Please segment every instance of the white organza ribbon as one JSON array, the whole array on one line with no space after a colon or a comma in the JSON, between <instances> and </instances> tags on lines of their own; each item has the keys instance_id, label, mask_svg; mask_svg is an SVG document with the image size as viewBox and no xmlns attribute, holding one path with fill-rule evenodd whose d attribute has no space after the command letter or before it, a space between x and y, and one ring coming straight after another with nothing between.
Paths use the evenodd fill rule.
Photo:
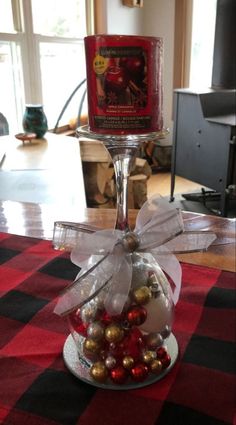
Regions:
<instances>
[{"instance_id":1,"label":"white organza ribbon","mask_svg":"<svg viewBox=\"0 0 236 425\"><path fill-rule=\"evenodd\" d=\"M216 239L216 235L210 232L184 232L184 224L180 210L174 208L167 202L159 197L152 197L143 205L138 214L134 231L126 233L120 230L102 230L89 234L78 232L77 245L72 251L70 260L81 268L79 273L75 280L64 292L59 299L54 311L56 314L63 315L67 314L74 309L80 307L93 298L106 286L107 289L104 304L106 311L112 315L121 314L130 290L132 278L132 266L131 255L132 251L152 254L161 268L171 279L175 286L171 296L175 305L178 300L181 287L181 279L182 273L180 264L174 253L206 250L212 242Z\"/></svg>"}]
</instances>

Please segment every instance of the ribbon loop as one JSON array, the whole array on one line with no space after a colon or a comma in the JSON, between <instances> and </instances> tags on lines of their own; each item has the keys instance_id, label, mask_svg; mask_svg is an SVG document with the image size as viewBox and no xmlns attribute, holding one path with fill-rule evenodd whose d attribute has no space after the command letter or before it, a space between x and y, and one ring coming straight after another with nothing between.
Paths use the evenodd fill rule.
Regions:
<instances>
[{"instance_id":1,"label":"ribbon loop","mask_svg":"<svg viewBox=\"0 0 236 425\"><path fill-rule=\"evenodd\" d=\"M56 314L64 315L88 302L106 287L106 292L104 304L107 312L112 315L120 314L123 309L131 287L132 277L132 252L151 253L159 265L171 279L174 285L174 289L171 293L174 304L178 302L181 286L181 267L174 253L181 252L190 252L204 250L217 238L212 232L184 232L184 225L181 212L159 197L151 197L142 207L137 216L134 232L125 233L119 230L100 230L92 234L78 233L77 245L71 252L71 261L82 269L75 280L65 291L59 299L54 311Z\"/></svg>"}]
</instances>

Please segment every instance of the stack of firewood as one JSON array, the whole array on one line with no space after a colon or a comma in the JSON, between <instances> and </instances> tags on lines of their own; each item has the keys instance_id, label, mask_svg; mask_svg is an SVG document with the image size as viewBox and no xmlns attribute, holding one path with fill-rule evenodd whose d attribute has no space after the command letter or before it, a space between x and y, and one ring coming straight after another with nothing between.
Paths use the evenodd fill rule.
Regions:
<instances>
[{"instance_id":1,"label":"stack of firewood","mask_svg":"<svg viewBox=\"0 0 236 425\"><path fill-rule=\"evenodd\" d=\"M116 190L114 169L111 158L110 156L101 142L86 140L80 140L80 145L85 188L87 203L87 207L108 208L116 208ZM129 208L135 208L139 209L147 199L147 181L152 173L151 167L145 159L137 157L134 162L129 181L128 202Z\"/></svg>"}]
</instances>

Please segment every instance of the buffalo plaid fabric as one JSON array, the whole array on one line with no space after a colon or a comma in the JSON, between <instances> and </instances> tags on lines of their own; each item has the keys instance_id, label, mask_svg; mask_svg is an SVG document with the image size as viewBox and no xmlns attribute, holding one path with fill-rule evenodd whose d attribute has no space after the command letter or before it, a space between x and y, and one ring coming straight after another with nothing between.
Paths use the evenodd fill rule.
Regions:
<instances>
[{"instance_id":1,"label":"buffalo plaid fabric","mask_svg":"<svg viewBox=\"0 0 236 425\"><path fill-rule=\"evenodd\" d=\"M234 339L235 335L234 290L235 277L233 273L197 266L182 264L183 278L181 297L175 311L174 333L179 344L180 354L177 363L168 375L160 381L142 389L123 391L101 390L82 382L71 374L65 366L62 357L62 349L69 330L65 321L53 313L56 298L62 289L73 280L78 270L70 261L68 254L53 250L50 242L36 239L6 234L0 234L0 365L0 423L6 425L133 425L212 425L235 424L234 411L236 390L235 383L235 352Z\"/></svg>"}]
</instances>

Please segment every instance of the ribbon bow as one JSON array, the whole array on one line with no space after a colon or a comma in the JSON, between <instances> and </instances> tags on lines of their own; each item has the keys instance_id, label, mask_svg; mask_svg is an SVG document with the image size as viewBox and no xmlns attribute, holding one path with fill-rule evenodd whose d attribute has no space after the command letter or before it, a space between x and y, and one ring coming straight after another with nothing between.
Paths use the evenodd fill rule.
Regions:
<instances>
[{"instance_id":1,"label":"ribbon bow","mask_svg":"<svg viewBox=\"0 0 236 425\"><path fill-rule=\"evenodd\" d=\"M216 239L216 235L211 232L185 232L183 218L180 210L173 207L161 197L153 197L146 201L138 213L134 231L125 233L124 231L107 229L88 234L78 232L77 244L71 253L71 261L82 268L74 281L62 294L55 308L54 312L60 315L64 315L92 300L105 286L107 289L104 304L106 311L111 315L121 314L129 293L132 279L132 252L152 254L160 267L171 279L175 288L170 290L174 305L178 301L181 285L182 270L179 262L174 254L178 252L189 252L206 250L212 242Z\"/></svg>"}]
</instances>

